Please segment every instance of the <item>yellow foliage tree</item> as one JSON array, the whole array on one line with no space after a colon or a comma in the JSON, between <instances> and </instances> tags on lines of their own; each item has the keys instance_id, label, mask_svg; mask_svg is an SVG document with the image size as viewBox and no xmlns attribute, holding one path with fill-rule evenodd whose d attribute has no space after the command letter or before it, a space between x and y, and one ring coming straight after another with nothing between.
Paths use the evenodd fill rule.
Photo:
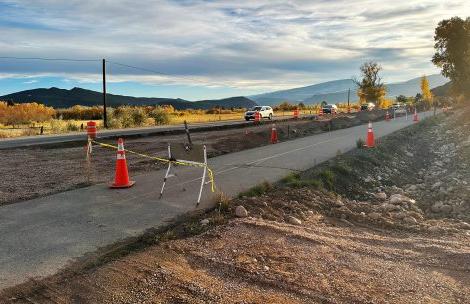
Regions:
<instances>
[{"instance_id":1,"label":"yellow foliage tree","mask_svg":"<svg viewBox=\"0 0 470 304\"><path fill-rule=\"evenodd\" d=\"M428 107L432 107L431 106L433 102L433 95L431 91L429 86L429 82L426 76L424 74L421 79L421 89L422 97L424 101Z\"/></svg>"},{"instance_id":2,"label":"yellow foliage tree","mask_svg":"<svg viewBox=\"0 0 470 304\"><path fill-rule=\"evenodd\" d=\"M48 107L41 104L35 103L31 103L15 104L9 107L5 102L0 102L0 123L7 125L14 125L27 124L33 122L41 122L45 121L50 120L55 113L55 111L52 107Z\"/></svg>"}]
</instances>

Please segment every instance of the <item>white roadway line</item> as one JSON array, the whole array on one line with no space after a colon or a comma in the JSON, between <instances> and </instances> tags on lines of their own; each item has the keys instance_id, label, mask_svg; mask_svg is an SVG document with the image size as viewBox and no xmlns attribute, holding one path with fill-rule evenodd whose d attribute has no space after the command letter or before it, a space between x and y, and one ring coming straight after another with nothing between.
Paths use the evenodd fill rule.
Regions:
<instances>
[{"instance_id":1,"label":"white roadway line","mask_svg":"<svg viewBox=\"0 0 470 304\"><path fill-rule=\"evenodd\" d=\"M228 166L233 165L233 167L229 168L219 171L215 172L214 175L219 175L239 168L245 166L253 165L254 164L263 162L267 160L279 157L284 155L303 150L322 144L338 140L348 136L339 136L341 137L336 137L332 139L319 142L306 146L291 150L266 157L259 159L253 161L248 163L239 165L233 164L228 164ZM293 170L291 169L285 168L285 170Z\"/></svg>"}]
</instances>

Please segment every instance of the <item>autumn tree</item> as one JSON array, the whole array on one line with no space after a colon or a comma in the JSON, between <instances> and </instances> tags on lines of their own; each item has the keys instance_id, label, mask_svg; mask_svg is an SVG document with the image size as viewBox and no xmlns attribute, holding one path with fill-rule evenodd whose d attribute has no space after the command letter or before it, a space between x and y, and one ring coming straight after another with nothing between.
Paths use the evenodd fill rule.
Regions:
<instances>
[{"instance_id":1,"label":"autumn tree","mask_svg":"<svg viewBox=\"0 0 470 304\"><path fill-rule=\"evenodd\" d=\"M433 100L433 95L431 91L429 86L429 82L426 76L424 74L421 79L421 93L422 99L428 108L430 108L432 104Z\"/></svg>"},{"instance_id":2,"label":"autumn tree","mask_svg":"<svg viewBox=\"0 0 470 304\"><path fill-rule=\"evenodd\" d=\"M435 43L434 47L436 52L433 56L432 61L435 65L441 68L441 73L446 77L451 79L452 83L452 91L470 98L470 17L464 20L458 17L452 17L454 18L442 20L436 28L434 37Z\"/></svg>"},{"instance_id":3,"label":"autumn tree","mask_svg":"<svg viewBox=\"0 0 470 304\"><path fill-rule=\"evenodd\" d=\"M0 103L0 123L7 125L16 125L27 124L33 122L41 122L46 121L51 119L55 113L55 109L36 103L30 103L16 104L9 106L5 106L5 103Z\"/></svg>"},{"instance_id":4,"label":"autumn tree","mask_svg":"<svg viewBox=\"0 0 470 304\"><path fill-rule=\"evenodd\" d=\"M386 92L386 88L379 74L382 68L378 63L372 61L364 63L360 68L361 74L361 80L354 80L354 81L358 87L357 93L361 103L371 102L378 103L385 96Z\"/></svg>"}]
</instances>

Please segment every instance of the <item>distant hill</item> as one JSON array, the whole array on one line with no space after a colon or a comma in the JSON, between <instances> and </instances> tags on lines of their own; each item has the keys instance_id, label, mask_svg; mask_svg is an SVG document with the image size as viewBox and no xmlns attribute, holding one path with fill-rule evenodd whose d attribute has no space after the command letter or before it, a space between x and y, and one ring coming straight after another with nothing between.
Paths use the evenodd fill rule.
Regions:
<instances>
[{"instance_id":1,"label":"distant hill","mask_svg":"<svg viewBox=\"0 0 470 304\"><path fill-rule=\"evenodd\" d=\"M2 96L0 96L0 100L11 101L16 103L37 102L56 108L65 108L77 105L89 106L102 105L102 93L90 90L79 88L74 88L69 90L52 87L48 89L44 88L23 91ZM226 108L249 108L257 105L254 101L244 97L234 97L216 100L206 100L193 102L181 99L159 98L137 97L109 94L107 94L107 103L109 106L130 105L171 105L175 108L180 110L185 109L209 109L218 106Z\"/></svg>"},{"instance_id":2,"label":"distant hill","mask_svg":"<svg viewBox=\"0 0 470 304\"><path fill-rule=\"evenodd\" d=\"M352 79L341 79L293 89L278 91L251 96L249 98L262 105L273 105L278 104L283 101L288 101L297 103L302 102L306 104L314 104L319 103L324 100L330 103L347 102L349 88L351 89L350 100L357 101L358 99L356 92L357 88ZM414 96L420 92L420 77L403 82L387 84L387 96L392 98L399 95ZM443 75L436 74L428 76L427 75L431 88L442 85L448 81Z\"/></svg>"},{"instance_id":3,"label":"distant hill","mask_svg":"<svg viewBox=\"0 0 470 304\"><path fill-rule=\"evenodd\" d=\"M452 84L451 82L447 82L446 84L436 87L430 91L432 92L434 96L440 97L444 97L449 95L449 92Z\"/></svg>"}]
</instances>

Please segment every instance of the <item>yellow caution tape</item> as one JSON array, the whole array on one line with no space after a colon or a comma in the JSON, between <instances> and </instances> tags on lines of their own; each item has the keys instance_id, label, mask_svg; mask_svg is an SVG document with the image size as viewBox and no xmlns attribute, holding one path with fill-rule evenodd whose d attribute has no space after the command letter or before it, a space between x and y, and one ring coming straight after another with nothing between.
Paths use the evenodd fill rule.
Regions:
<instances>
[{"instance_id":1,"label":"yellow caution tape","mask_svg":"<svg viewBox=\"0 0 470 304\"><path fill-rule=\"evenodd\" d=\"M211 185L211 191L215 193L215 186L214 175L212 169L210 169L210 167L205 164L201 163L192 163L181 161L172 160L148 155L140 153L126 149L124 149L125 152L154 160L166 163L171 163L179 165L187 166L200 167L206 167ZM119 148L116 146L112 145L98 142L94 140L90 140L89 142L91 142L103 147L109 148L117 150Z\"/></svg>"}]
</instances>

